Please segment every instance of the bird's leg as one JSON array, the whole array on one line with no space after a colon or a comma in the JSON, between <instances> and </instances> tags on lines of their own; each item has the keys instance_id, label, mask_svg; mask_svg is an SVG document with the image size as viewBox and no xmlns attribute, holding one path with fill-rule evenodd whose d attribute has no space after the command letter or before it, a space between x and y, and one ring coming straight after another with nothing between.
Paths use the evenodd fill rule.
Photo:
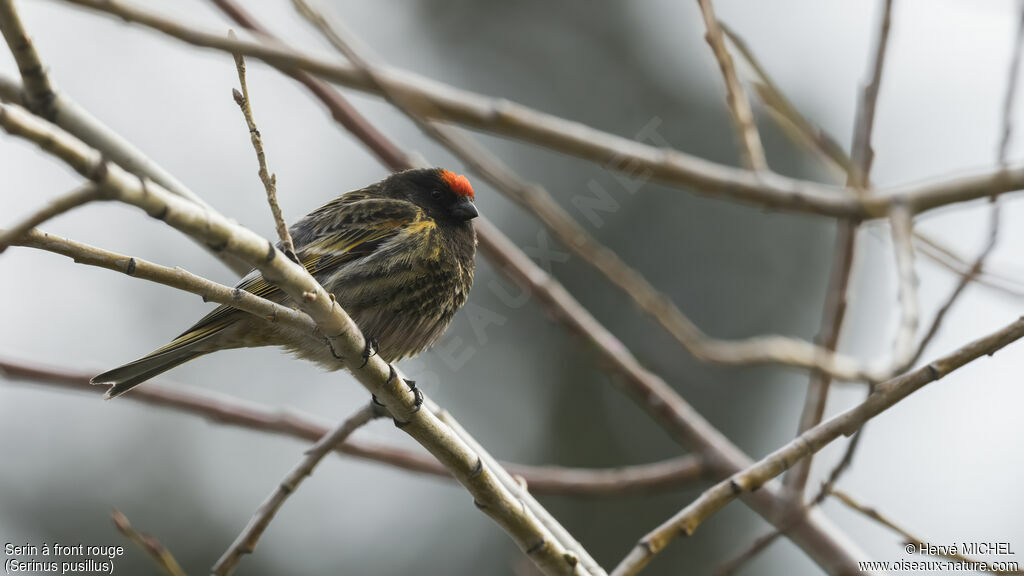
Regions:
<instances>
[{"instance_id":1,"label":"bird's leg","mask_svg":"<svg viewBox=\"0 0 1024 576\"><path fill-rule=\"evenodd\" d=\"M377 354L379 347L378 341L372 337L365 337L365 347L362 353L363 361L359 369L365 367L371 357Z\"/></svg>"}]
</instances>

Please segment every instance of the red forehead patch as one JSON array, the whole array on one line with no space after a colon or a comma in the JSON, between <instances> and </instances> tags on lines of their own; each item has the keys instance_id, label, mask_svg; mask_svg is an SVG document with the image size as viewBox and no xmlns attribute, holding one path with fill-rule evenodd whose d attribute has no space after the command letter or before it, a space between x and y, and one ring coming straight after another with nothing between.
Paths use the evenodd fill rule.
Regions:
<instances>
[{"instance_id":1,"label":"red forehead patch","mask_svg":"<svg viewBox=\"0 0 1024 576\"><path fill-rule=\"evenodd\" d=\"M456 174L450 171L442 169L440 172L441 177L453 192L459 195L467 196L471 199L475 199L474 192L468 179L463 175Z\"/></svg>"}]
</instances>

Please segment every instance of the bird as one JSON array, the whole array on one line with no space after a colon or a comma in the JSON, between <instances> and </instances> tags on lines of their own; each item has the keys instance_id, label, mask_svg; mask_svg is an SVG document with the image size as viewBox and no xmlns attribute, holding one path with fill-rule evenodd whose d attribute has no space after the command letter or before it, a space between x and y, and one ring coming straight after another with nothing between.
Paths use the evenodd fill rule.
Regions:
<instances>
[{"instance_id":1,"label":"bird","mask_svg":"<svg viewBox=\"0 0 1024 576\"><path fill-rule=\"evenodd\" d=\"M441 168L422 168L396 172L376 183L341 195L289 226L297 259L354 320L368 341L364 359L374 353L389 363L418 354L438 340L467 299L473 283L477 237L471 220L479 215L472 186L466 177ZM224 304L212 311L168 344L136 360L93 377L90 383L109 386L105 397L114 399L140 384L179 365L212 352L243 347L278 346L300 358L310 360L330 371L346 368L346 360L336 355L322 337L275 323ZM295 307L295 303L254 269L242 278L235 287L286 306Z\"/></svg>"}]
</instances>

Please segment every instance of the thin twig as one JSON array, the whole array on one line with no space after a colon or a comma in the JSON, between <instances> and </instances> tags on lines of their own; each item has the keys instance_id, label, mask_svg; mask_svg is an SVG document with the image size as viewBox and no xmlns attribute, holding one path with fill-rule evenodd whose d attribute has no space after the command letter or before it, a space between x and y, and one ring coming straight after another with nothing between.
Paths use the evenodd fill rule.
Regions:
<instances>
[{"instance_id":1,"label":"thin twig","mask_svg":"<svg viewBox=\"0 0 1024 576\"><path fill-rule=\"evenodd\" d=\"M287 474L260 506L248 524L213 567L213 573L218 576L225 576L233 573L243 555L252 553L263 533L287 499L313 471L320 461L348 438L353 432L373 419L384 415L380 407L371 402L340 423L332 430L319 439L305 454L304 458Z\"/></svg>"},{"instance_id":2,"label":"thin twig","mask_svg":"<svg viewBox=\"0 0 1024 576\"><path fill-rule=\"evenodd\" d=\"M314 334L317 329L316 324L305 314L242 290L217 283L191 273L181 268L170 268L126 255L113 252L38 230L31 230L15 244L71 257L76 263L103 268L199 295L203 300L225 304L267 320L300 332Z\"/></svg>"},{"instance_id":3,"label":"thin twig","mask_svg":"<svg viewBox=\"0 0 1024 576\"><path fill-rule=\"evenodd\" d=\"M772 79L746 42L724 22L719 21L720 28L758 77L753 85L760 99L791 138L821 153L824 158L846 178L849 171L850 160L842 146L824 130L808 121Z\"/></svg>"},{"instance_id":4,"label":"thin twig","mask_svg":"<svg viewBox=\"0 0 1024 576\"><path fill-rule=\"evenodd\" d=\"M846 152L830 134L804 117L768 74L745 41L721 21L722 30L747 62L757 76L754 86L758 96L787 135L796 143L809 149L823 159L845 179L849 177L850 159ZM970 273L971 264L934 238L916 229L913 235L920 253L961 277ZM1024 283L996 273L983 270L972 278L978 284L1000 291L1017 298L1024 297Z\"/></svg>"},{"instance_id":5,"label":"thin twig","mask_svg":"<svg viewBox=\"0 0 1024 576\"><path fill-rule=\"evenodd\" d=\"M866 422L893 406L920 388L941 378L984 355L990 355L1024 336L1024 317L997 331L967 344L953 352L918 369L880 384L875 392L862 403L820 424L763 458L754 465L715 485L671 518L642 538L635 548L613 571L612 576L634 575L677 536L692 534L702 522L734 499L757 489L789 468L795 462L821 449L840 436L853 434Z\"/></svg>"},{"instance_id":6,"label":"thin twig","mask_svg":"<svg viewBox=\"0 0 1024 576\"><path fill-rule=\"evenodd\" d=\"M890 31L893 0L884 0L874 47L873 62L869 81L863 86L855 119L853 143L851 147L849 181L849 185L857 189L867 188L870 184L870 173L874 155L873 147L871 142L875 115Z\"/></svg>"},{"instance_id":7,"label":"thin twig","mask_svg":"<svg viewBox=\"0 0 1024 576\"><path fill-rule=\"evenodd\" d=\"M16 223L9 229L0 231L0 255L9 247L16 243L35 227L57 216L89 202L100 198L100 189L90 183L78 187L72 191L53 200L39 209L34 213Z\"/></svg>"},{"instance_id":8,"label":"thin twig","mask_svg":"<svg viewBox=\"0 0 1024 576\"><path fill-rule=\"evenodd\" d=\"M994 250L998 242L1000 227L1001 215L998 197L994 196L990 200L989 232L985 246L962 277L944 304L940 307L924 337L918 346L910 362L916 362L938 332L947 313L957 301L969 283L981 273L986 260ZM1002 110L1002 132L997 148L997 164L1004 170L1007 166L1009 147L1013 131L1013 111L1021 61L1021 55L1024 50L1024 4L1022 4L1007 78L1007 83Z\"/></svg>"},{"instance_id":9,"label":"thin twig","mask_svg":"<svg viewBox=\"0 0 1024 576\"><path fill-rule=\"evenodd\" d=\"M918 252L960 277L969 275L973 264L931 235L923 233L919 230L915 230L914 236ZM989 266L983 265L982 269L974 278L974 282L981 286L1001 292L1006 295L1016 298L1024 298L1024 282L1014 278L1007 274L988 270Z\"/></svg>"},{"instance_id":10,"label":"thin twig","mask_svg":"<svg viewBox=\"0 0 1024 576\"><path fill-rule=\"evenodd\" d=\"M168 576L186 576L186 574L174 557L157 539L150 535L137 532L131 525L127 517L116 509L112 511L111 516L117 530L151 557L164 574Z\"/></svg>"},{"instance_id":11,"label":"thin twig","mask_svg":"<svg viewBox=\"0 0 1024 576\"><path fill-rule=\"evenodd\" d=\"M884 526L901 537L906 548L912 545L916 548L918 553L949 559L955 562L974 567L979 571L989 572L993 574L1024 574L1024 570L1006 570L1002 571L988 568L991 564L977 559L971 558L959 553L947 552L935 546L931 546L925 541L914 536L883 514L876 508L864 505L846 493L831 487L829 494L851 509ZM986 568L979 568L984 564Z\"/></svg>"},{"instance_id":12,"label":"thin twig","mask_svg":"<svg viewBox=\"0 0 1024 576\"><path fill-rule=\"evenodd\" d=\"M441 119L515 138L593 161L616 170L645 173L654 180L727 198L786 210L857 219L873 219L887 217L892 201L905 201L919 213L953 204L1024 189L1024 166L1017 166L1008 171L988 171L971 176L947 177L934 182L893 187L867 198L860 198L843 188L790 178L771 173L758 173L714 163L673 150L637 142L503 100L490 98L442 84L401 70L386 68L384 72L388 83L399 87L408 97L431 104L427 109L439 114ZM288 48L277 42L229 39L218 33L203 31L119 0L63 0L146 26L190 44L261 59L272 65L295 70L302 69L320 77L360 90L380 94L380 90L353 65L316 57Z\"/></svg>"},{"instance_id":13,"label":"thin twig","mask_svg":"<svg viewBox=\"0 0 1024 576\"><path fill-rule=\"evenodd\" d=\"M93 116L62 92L58 92L52 106L54 110L53 122L65 130L98 150L108 159L141 178L147 178L159 184L172 193L205 208L210 208L208 204L168 172L154 162L142 152ZM216 250L209 246L197 242L209 253L234 272L241 275L249 271L252 267L229 253ZM22 85L0 74L0 100L12 103L21 102L25 97Z\"/></svg>"},{"instance_id":14,"label":"thin twig","mask_svg":"<svg viewBox=\"0 0 1024 576\"><path fill-rule=\"evenodd\" d=\"M610 497L678 490L692 486L709 476L709 469L700 457L689 455L652 463L612 468L575 468L556 466L538 466L507 462L500 463L533 493L581 497ZM232 426L314 442L329 432L330 428L323 420L298 410L277 408L176 383L169 385L152 382L123 397L125 402L135 402L197 416L217 424ZM410 472L453 480L449 471L433 457L423 452L356 438L350 438L334 448L336 453L370 461ZM59 369L0 357L0 376L13 382L25 381L69 391L102 395L102 390L90 385L91 371Z\"/></svg>"},{"instance_id":15,"label":"thin twig","mask_svg":"<svg viewBox=\"0 0 1024 576\"><path fill-rule=\"evenodd\" d=\"M722 74L727 92L727 103L738 139L744 164L753 171L760 171L768 168L763 147L747 96L737 76L731 55L725 45L723 33L715 14L711 0L697 0L702 14L706 29L705 39L711 48Z\"/></svg>"},{"instance_id":16,"label":"thin twig","mask_svg":"<svg viewBox=\"0 0 1024 576\"><path fill-rule=\"evenodd\" d=\"M898 290L901 313L893 347L893 375L901 373L912 366L915 354L915 339L919 321L919 307L917 291L917 281L914 263L914 252L912 236L913 226L911 211L905 206L895 205L891 217L892 238L896 259L896 265L898 276Z\"/></svg>"},{"instance_id":17,"label":"thin twig","mask_svg":"<svg viewBox=\"0 0 1024 576\"><path fill-rule=\"evenodd\" d=\"M777 529L773 529L754 540L749 546L720 564L713 572L713 576L730 576L765 550L782 536L783 532Z\"/></svg>"},{"instance_id":18,"label":"thin twig","mask_svg":"<svg viewBox=\"0 0 1024 576\"><path fill-rule=\"evenodd\" d=\"M294 262L299 263L291 236L279 205L277 198L277 183L276 174L270 173L267 164L261 134L255 122L251 100L246 80L246 69L244 57L237 53L234 57L241 90L233 89L232 94L234 100L242 112L249 130L251 142L257 157L259 168L258 174L266 192L267 200L271 210L278 236L281 242L282 252ZM234 32L229 31L229 37L235 38Z\"/></svg>"},{"instance_id":19,"label":"thin twig","mask_svg":"<svg viewBox=\"0 0 1024 576\"><path fill-rule=\"evenodd\" d=\"M828 290L822 316L821 324L816 343L829 351L837 349L847 305L847 295L854 262L858 224L844 220L838 226ZM828 373L816 370L812 372L796 434L801 434L819 424L824 416L832 379ZM784 485L791 494L801 495L807 483L813 457L809 456L795 465L786 475Z\"/></svg>"},{"instance_id":20,"label":"thin twig","mask_svg":"<svg viewBox=\"0 0 1024 576\"><path fill-rule=\"evenodd\" d=\"M46 68L23 24L13 0L0 0L0 29L15 60L24 84L22 102L29 110L48 119L53 119L56 113L55 102L57 94Z\"/></svg>"}]
</instances>

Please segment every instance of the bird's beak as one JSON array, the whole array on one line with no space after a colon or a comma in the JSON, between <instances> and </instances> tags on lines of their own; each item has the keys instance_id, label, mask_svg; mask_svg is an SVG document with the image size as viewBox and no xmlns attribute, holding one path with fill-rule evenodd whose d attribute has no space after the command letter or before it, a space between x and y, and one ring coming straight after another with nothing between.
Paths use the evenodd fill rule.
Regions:
<instances>
[{"instance_id":1,"label":"bird's beak","mask_svg":"<svg viewBox=\"0 0 1024 576\"><path fill-rule=\"evenodd\" d=\"M450 214L455 218L461 221L467 221L475 218L479 216L479 212L472 201L465 197L462 197L458 202L451 207Z\"/></svg>"}]
</instances>

